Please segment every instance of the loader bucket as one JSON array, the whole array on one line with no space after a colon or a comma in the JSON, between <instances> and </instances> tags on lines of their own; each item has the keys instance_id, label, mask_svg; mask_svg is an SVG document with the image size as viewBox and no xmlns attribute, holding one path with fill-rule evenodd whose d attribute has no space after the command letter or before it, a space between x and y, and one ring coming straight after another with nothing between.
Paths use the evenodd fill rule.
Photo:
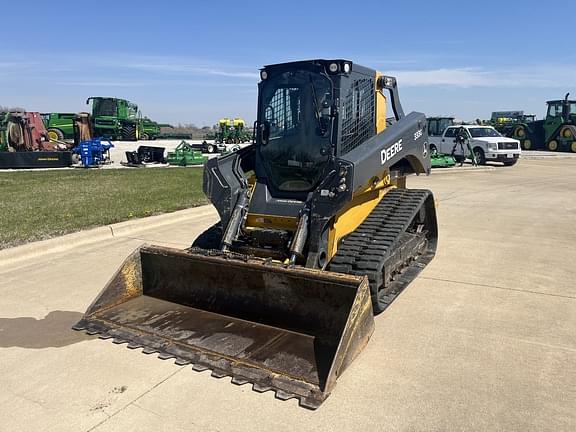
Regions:
<instances>
[{"instance_id":1,"label":"loader bucket","mask_svg":"<svg viewBox=\"0 0 576 432\"><path fill-rule=\"evenodd\" d=\"M290 268L255 259L241 259L220 254L192 252L153 246L143 246L129 257L100 294L74 329L112 339L117 343L128 343L128 348L143 348L144 353L158 353L160 358L175 358L177 364L192 364L195 370L212 370L212 375L218 377L231 376L234 384L252 383L255 391L274 390L279 399L298 398L302 406L314 409L322 403L334 387L337 378L362 350L375 328L367 278L309 269Z\"/></svg>"}]
</instances>

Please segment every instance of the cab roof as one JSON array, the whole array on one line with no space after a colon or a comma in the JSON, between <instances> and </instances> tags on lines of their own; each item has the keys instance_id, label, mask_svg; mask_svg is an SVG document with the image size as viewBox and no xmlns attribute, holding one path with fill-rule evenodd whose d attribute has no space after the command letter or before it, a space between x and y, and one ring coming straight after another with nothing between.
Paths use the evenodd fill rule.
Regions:
<instances>
[{"instance_id":1,"label":"cab roof","mask_svg":"<svg viewBox=\"0 0 576 432\"><path fill-rule=\"evenodd\" d=\"M357 72L368 75L375 75L376 70L363 66L354 63L353 61L345 59L312 59L308 60L304 60L266 65L259 70L268 70L294 68L304 67L314 65L322 65L327 68L329 64L334 63L341 64L345 62L351 64L352 66L351 70Z\"/></svg>"},{"instance_id":2,"label":"cab roof","mask_svg":"<svg viewBox=\"0 0 576 432\"><path fill-rule=\"evenodd\" d=\"M566 101L563 99L561 100L553 100L545 102L548 104L552 104L563 103ZM565 102L572 104L576 103L576 100L568 100Z\"/></svg>"}]
</instances>

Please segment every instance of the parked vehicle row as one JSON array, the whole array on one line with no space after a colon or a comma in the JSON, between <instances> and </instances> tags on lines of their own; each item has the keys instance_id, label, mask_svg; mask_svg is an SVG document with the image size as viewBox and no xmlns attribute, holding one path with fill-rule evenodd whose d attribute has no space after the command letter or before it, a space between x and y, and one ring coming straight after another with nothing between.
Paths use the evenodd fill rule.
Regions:
<instances>
[{"instance_id":1,"label":"parked vehicle row","mask_svg":"<svg viewBox=\"0 0 576 432\"><path fill-rule=\"evenodd\" d=\"M528 150L538 150L563 151L576 153L576 100L570 100L568 92L563 99L546 101L547 109L545 118L538 121L534 115L527 115L522 111L499 111L493 112L490 121L485 121L481 123L493 126L504 135L519 140L523 149Z\"/></svg>"},{"instance_id":2,"label":"parked vehicle row","mask_svg":"<svg viewBox=\"0 0 576 432\"><path fill-rule=\"evenodd\" d=\"M507 166L514 165L519 160L521 154L520 143L518 140L502 136L497 130L490 126L468 125L454 125L446 128L440 137L431 135L429 139L431 153L451 154L458 160L467 159L469 156L468 146L470 147L478 164L484 164L488 161L495 162L501 162ZM465 133L465 139L469 141L465 145L459 145L456 138L460 132Z\"/></svg>"}]
</instances>

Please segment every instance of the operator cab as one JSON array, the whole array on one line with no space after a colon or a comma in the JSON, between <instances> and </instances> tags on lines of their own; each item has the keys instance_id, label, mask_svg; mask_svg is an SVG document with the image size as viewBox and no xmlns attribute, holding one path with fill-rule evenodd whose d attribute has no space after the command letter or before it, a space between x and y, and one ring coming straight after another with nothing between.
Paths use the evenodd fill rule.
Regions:
<instances>
[{"instance_id":1,"label":"operator cab","mask_svg":"<svg viewBox=\"0 0 576 432\"><path fill-rule=\"evenodd\" d=\"M547 114L547 119L562 117L567 119L572 116L576 116L576 100L568 100L567 98L563 100L556 100L547 102L548 107Z\"/></svg>"},{"instance_id":2,"label":"operator cab","mask_svg":"<svg viewBox=\"0 0 576 432\"><path fill-rule=\"evenodd\" d=\"M454 117L427 117L428 127L428 135L434 137L441 136L446 128L454 125L455 121Z\"/></svg>"},{"instance_id":3,"label":"operator cab","mask_svg":"<svg viewBox=\"0 0 576 432\"><path fill-rule=\"evenodd\" d=\"M333 83L321 68L282 70L271 74L262 84L261 101L259 114L264 130L259 139L260 151L267 176L276 189L285 192L308 192L318 184L328 161L333 152L330 139L331 113L333 98Z\"/></svg>"},{"instance_id":4,"label":"operator cab","mask_svg":"<svg viewBox=\"0 0 576 432\"><path fill-rule=\"evenodd\" d=\"M307 194L317 188L333 166L331 161L352 150L376 133L376 111L374 99L375 85L375 72L346 60L311 60L266 66L260 71L259 98L256 142L257 154L263 164L255 164L264 168L256 171L257 177L267 184L272 195L299 197L304 201Z\"/></svg>"}]
</instances>

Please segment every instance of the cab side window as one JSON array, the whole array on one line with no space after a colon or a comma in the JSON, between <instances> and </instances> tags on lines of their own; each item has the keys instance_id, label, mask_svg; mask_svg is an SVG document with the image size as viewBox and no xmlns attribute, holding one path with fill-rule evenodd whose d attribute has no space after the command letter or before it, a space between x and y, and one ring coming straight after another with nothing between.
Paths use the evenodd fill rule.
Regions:
<instances>
[{"instance_id":1,"label":"cab side window","mask_svg":"<svg viewBox=\"0 0 576 432\"><path fill-rule=\"evenodd\" d=\"M456 136L456 129L458 128L449 128L446 130L445 137L448 138L452 137L452 138Z\"/></svg>"},{"instance_id":2,"label":"cab side window","mask_svg":"<svg viewBox=\"0 0 576 432\"><path fill-rule=\"evenodd\" d=\"M428 124L428 132L429 136L437 136L438 134L438 122L435 120L430 120Z\"/></svg>"},{"instance_id":3,"label":"cab side window","mask_svg":"<svg viewBox=\"0 0 576 432\"><path fill-rule=\"evenodd\" d=\"M548 115L550 117L556 117L561 115L562 113L562 106L558 104L553 104L549 106Z\"/></svg>"}]
</instances>

